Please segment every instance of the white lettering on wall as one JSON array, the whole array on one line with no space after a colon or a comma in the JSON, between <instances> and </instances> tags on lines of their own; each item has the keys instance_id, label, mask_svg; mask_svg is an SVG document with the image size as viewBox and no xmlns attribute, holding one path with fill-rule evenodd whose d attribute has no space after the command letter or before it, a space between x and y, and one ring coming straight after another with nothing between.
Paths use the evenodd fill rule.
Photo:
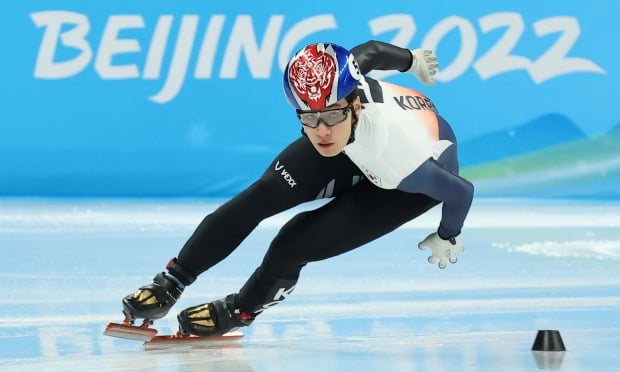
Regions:
<instances>
[{"instance_id":1,"label":"white lettering on wall","mask_svg":"<svg viewBox=\"0 0 620 372\"><path fill-rule=\"evenodd\" d=\"M280 45L280 48L278 56L278 65L281 71L283 71L292 55L300 48L304 46L298 44L302 39L320 31L332 29L337 29L336 19L331 15L317 15L303 20L294 25L284 36Z\"/></svg>"},{"instance_id":2,"label":"white lettering on wall","mask_svg":"<svg viewBox=\"0 0 620 372\"><path fill-rule=\"evenodd\" d=\"M167 44L173 21L173 16L169 15L163 15L159 17L150 43L142 76L145 79L160 79L161 68L165 54Z\"/></svg>"},{"instance_id":3,"label":"white lettering on wall","mask_svg":"<svg viewBox=\"0 0 620 372\"><path fill-rule=\"evenodd\" d=\"M185 78L192 50L199 19L198 15L186 15L182 17L181 26L174 49L172 62L170 68L165 84L161 91L155 95L149 98L158 103L165 103L170 101L177 95L181 88Z\"/></svg>"},{"instance_id":4,"label":"white lettering on wall","mask_svg":"<svg viewBox=\"0 0 620 372\"><path fill-rule=\"evenodd\" d=\"M239 15L233 18L222 15L201 16L197 15L160 15L154 24L146 24L142 15L110 15L100 35L89 35L91 28L88 16L75 12L54 10L32 13L31 18L37 27L44 28L34 68L34 77L40 79L68 79L86 70L94 58L93 68L103 80L126 79L163 80L163 87L149 98L153 101L162 104L172 101L180 93L188 76L195 80L213 79L219 63L219 79L237 79L241 70L246 67L252 79L268 79L273 77L275 59L281 72L291 55L302 46L299 42L315 33L338 29L335 17L330 14L313 16L295 23L288 30L284 29L284 15L271 15L263 29L257 30L252 15ZM589 59L569 56L581 33L578 18L566 16L551 17L535 21L530 28L518 12L496 12L479 18L476 25L466 18L452 15L440 20L421 38L422 42L415 42L417 28L413 16L409 14L384 15L370 20L368 24L373 39L386 32L392 35L391 43L408 48L420 47L437 50L445 36L455 31L459 34L460 47L453 60L442 60L436 79L445 82L459 78L471 68L484 80L509 72L524 70L536 85L569 73L605 73L605 70ZM536 51L537 55L520 55L514 52L527 33L539 38L552 34L558 34L543 52ZM479 50L479 38L499 28L501 35L487 50ZM373 77L384 78L396 72L372 72ZM224 32L227 21L232 25L228 35ZM171 60L166 72L162 70L167 59ZM195 61L193 74L188 71ZM175 36L175 23L179 26Z\"/></svg>"},{"instance_id":5,"label":"white lettering on wall","mask_svg":"<svg viewBox=\"0 0 620 372\"><path fill-rule=\"evenodd\" d=\"M119 65L113 65L112 62L114 56L118 54L131 53L138 53L141 49L137 40L133 39L123 39L119 37L120 31L124 29L139 28L144 28L144 23L141 16L131 15L114 15L109 18L100 42L95 62L95 69L103 79L127 79L136 78L140 76L137 64Z\"/></svg>"},{"instance_id":6,"label":"white lettering on wall","mask_svg":"<svg viewBox=\"0 0 620 372\"><path fill-rule=\"evenodd\" d=\"M225 20L225 16L221 15L211 16L211 18L201 45L194 77L198 79L207 79L211 78L216 52L221 36L222 30Z\"/></svg>"},{"instance_id":7,"label":"white lettering on wall","mask_svg":"<svg viewBox=\"0 0 620 372\"><path fill-rule=\"evenodd\" d=\"M220 77L225 78L236 78L238 71L238 65L240 61L242 52L244 52L246 57L245 59L251 73L254 78L269 78L271 71L272 63L277 45L277 41L282 27L284 16L271 16L260 48L257 44L255 33L252 23L252 18L247 15L237 17L227 46L222 65Z\"/></svg>"},{"instance_id":8,"label":"white lettering on wall","mask_svg":"<svg viewBox=\"0 0 620 372\"><path fill-rule=\"evenodd\" d=\"M34 70L34 77L42 79L61 79L70 77L79 73L87 66L92 56L92 51L89 44L85 39L90 29L88 18L84 15L77 13L65 11L45 11L45 12L32 13L31 17L36 26L45 28ZM59 40L63 46L80 50L79 55L68 61L56 62L54 61ZM61 33L61 27L65 24L76 25L68 31Z\"/></svg>"}]
</instances>

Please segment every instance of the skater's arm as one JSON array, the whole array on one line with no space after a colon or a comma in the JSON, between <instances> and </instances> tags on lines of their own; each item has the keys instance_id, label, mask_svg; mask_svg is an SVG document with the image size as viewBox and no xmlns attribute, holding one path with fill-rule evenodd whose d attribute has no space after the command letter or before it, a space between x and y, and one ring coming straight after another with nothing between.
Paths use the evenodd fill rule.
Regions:
<instances>
[{"instance_id":1,"label":"skater's arm","mask_svg":"<svg viewBox=\"0 0 620 372\"><path fill-rule=\"evenodd\" d=\"M392 44L371 40L352 48L351 51L360 68L363 75L373 70L397 70L403 72L408 70L412 63L412 54L408 49L402 48Z\"/></svg>"},{"instance_id":2,"label":"skater's arm","mask_svg":"<svg viewBox=\"0 0 620 372\"><path fill-rule=\"evenodd\" d=\"M303 155L304 147L300 145L299 139L285 149L272 163L260 178L246 189L219 207L213 212L206 216L183 247L178 256L178 263L188 271L197 276L225 258L237 248L241 243L256 227L260 222L267 218L307 200L309 193L300 186L292 190L281 175L274 170L277 159L284 159L288 162Z\"/></svg>"},{"instance_id":3,"label":"skater's arm","mask_svg":"<svg viewBox=\"0 0 620 372\"><path fill-rule=\"evenodd\" d=\"M410 50L386 43L378 41L369 41L350 49L353 54L362 74L366 74L373 70L396 70L413 74L419 80L426 85L431 86L437 84L433 77L437 71L438 65L435 54L430 50L418 49Z\"/></svg>"},{"instance_id":4,"label":"skater's arm","mask_svg":"<svg viewBox=\"0 0 620 372\"><path fill-rule=\"evenodd\" d=\"M459 235L463 226L466 217L469 211L473 198L473 184L461 177L451 172L446 169L434 159L429 159L411 174L407 177L398 185L398 189L403 191L417 193L423 193L437 200L443 202L441 221L438 230L439 236L443 239L448 239Z\"/></svg>"}]
</instances>

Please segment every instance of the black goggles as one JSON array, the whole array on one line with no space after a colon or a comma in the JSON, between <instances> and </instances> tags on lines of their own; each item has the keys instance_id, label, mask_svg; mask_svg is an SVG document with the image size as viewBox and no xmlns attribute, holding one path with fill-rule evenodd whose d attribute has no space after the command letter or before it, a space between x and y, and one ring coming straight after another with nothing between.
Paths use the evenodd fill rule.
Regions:
<instances>
[{"instance_id":1,"label":"black goggles","mask_svg":"<svg viewBox=\"0 0 620 372\"><path fill-rule=\"evenodd\" d=\"M317 128L321 120L326 126L330 127L334 126L343 121L347 118L348 114L352 107L352 103L348 103L350 104L345 107L341 107L333 109L328 110L316 111L305 111L297 110L297 116L303 125L312 128Z\"/></svg>"}]
</instances>

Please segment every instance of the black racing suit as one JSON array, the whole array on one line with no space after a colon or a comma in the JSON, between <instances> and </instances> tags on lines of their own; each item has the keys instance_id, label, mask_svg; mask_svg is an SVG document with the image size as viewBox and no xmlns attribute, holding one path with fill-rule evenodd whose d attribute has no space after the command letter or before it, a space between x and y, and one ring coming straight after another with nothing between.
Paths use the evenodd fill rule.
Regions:
<instances>
[{"instance_id":1,"label":"black racing suit","mask_svg":"<svg viewBox=\"0 0 620 372\"><path fill-rule=\"evenodd\" d=\"M238 293L236 305L243 311L255 314L285 298L297 282L301 269L309 262L321 260L338 255L359 247L390 232L442 202L425 194L380 188L368 181L358 167L344 153L333 157L322 157L304 135L285 148L273 161L261 177L245 190L205 217L178 255L177 264L193 276L197 276L227 257L253 230L262 220L302 203L322 198L333 198L328 203L316 209L297 214L283 226L271 243L263 261ZM406 49L379 42L371 41L351 49L364 75L373 69L406 71L412 63L411 53ZM458 163L456 159L456 143L451 128L442 120L444 131L440 134L454 142L453 150L446 155L445 168L458 176ZM465 194L460 209L464 209L463 220L471 202L471 195ZM457 221L459 230L453 234L459 234L463 221ZM436 161L442 163L443 156ZM472 185L464 180L465 185Z\"/></svg>"}]
</instances>

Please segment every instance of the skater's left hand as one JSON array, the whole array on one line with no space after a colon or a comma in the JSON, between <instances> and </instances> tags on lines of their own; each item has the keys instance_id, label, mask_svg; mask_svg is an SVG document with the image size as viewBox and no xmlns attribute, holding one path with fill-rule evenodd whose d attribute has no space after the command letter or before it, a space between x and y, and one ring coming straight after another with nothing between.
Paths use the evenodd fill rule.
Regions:
<instances>
[{"instance_id":1,"label":"skater's left hand","mask_svg":"<svg viewBox=\"0 0 620 372\"><path fill-rule=\"evenodd\" d=\"M432 86L436 84L436 82L433 77L436 74L439 64L433 51L424 49L415 49L410 51L412 55L412 64L407 72L412 74L425 85Z\"/></svg>"},{"instance_id":2,"label":"skater's left hand","mask_svg":"<svg viewBox=\"0 0 620 372\"><path fill-rule=\"evenodd\" d=\"M460 253L464 251L464 247L461 243L460 238L457 236L448 240L442 240L436 232L431 234L421 242L418 245L419 249L423 250L427 249L431 249L431 255L428 259L429 263L433 264L439 261L438 267L443 270L447 265L447 260L451 263L457 263L457 253Z\"/></svg>"}]
</instances>

